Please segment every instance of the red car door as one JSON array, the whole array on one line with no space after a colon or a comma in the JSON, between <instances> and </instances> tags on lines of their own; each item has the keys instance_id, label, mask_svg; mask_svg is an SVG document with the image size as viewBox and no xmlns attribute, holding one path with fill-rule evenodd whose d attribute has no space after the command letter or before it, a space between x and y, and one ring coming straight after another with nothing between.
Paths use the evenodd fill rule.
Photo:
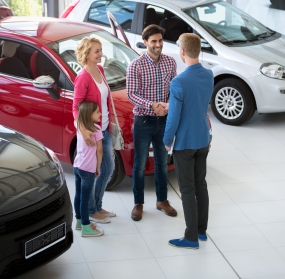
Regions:
<instances>
[{"instance_id":1,"label":"red car door","mask_svg":"<svg viewBox=\"0 0 285 279\"><path fill-rule=\"evenodd\" d=\"M64 102L64 97L57 100L52 99L46 89L40 89L33 86L32 80L14 77L13 77L0 73L0 124L14 129L24 133L38 140L57 153L62 153L63 137L63 124Z\"/></svg>"}]
</instances>

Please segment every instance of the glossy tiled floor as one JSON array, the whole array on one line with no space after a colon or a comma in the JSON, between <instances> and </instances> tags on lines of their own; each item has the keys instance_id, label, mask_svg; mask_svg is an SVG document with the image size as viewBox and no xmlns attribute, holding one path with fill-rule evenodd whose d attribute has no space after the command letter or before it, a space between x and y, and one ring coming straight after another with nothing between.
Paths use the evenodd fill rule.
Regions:
<instances>
[{"instance_id":1,"label":"glossy tiled floor","mask_svg":"<svg viewBox=\"0 0 285 279\"><path fill-rule=\"evenodd\" d=\"M131 278L158 279L162 278L189 279L232 279L236 278L261 279L285 279L285 113L261 115L256 114L250 122L240 127L233 127L220 124L210 111L213 128L213 141L208 161L208 173L207 178L210 198L209 241L200 243L200 250L178 249L167 244L169 239L183 236L185 226L182 207L174 171L169 174L169 199L178 212L177 218L169 217L155 209L155 196L152 176L146 178L146 193L143 220L139 222L133 222L130 217L133 201L130 178L126 178L116 191L106 193L104 197L104 208L117 213L117 217L112 218L112 223L99 225L99 229L105 229L105 235L97 238L82 238L79 231L74 231L74 243L71 249L62 256L45 266L18 278L25 279L74 279L96 279ZM71 197L74 197L74 184L71 166L63 165Z\"/></svg>"}]
</instances>

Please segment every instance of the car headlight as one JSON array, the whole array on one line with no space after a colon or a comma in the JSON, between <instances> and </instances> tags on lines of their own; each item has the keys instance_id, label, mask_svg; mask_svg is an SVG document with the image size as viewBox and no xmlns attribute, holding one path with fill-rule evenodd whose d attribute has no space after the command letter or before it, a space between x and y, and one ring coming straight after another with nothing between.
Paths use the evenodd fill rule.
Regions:
<instances>
[{"instance_id":1,"label":"car headlight","mask_svg":"<svg viewBox=\"0 0 285 279\"><path fill-rule=\"evenodd\" d=\"M65 177L61 164L56 155L51 149L47 148L44 149L46 149L46 153L50 159L51 163L53 168L57 169L57 170L59 174L59 181L60 187L64 184L65 178Z\"/></svg>"},{"instance_id":2,"label":"car headlight","mask_svg":"<svg viewBox=\"0 0 285 279\"><path fill-rule=\"evenodd\" d=\"M279 79L284 80L285 78L285 67L274 62L268 62L270 63L265 63L261 65L260 69L261 73L268 77L276 79Z\"/></svg>"}]
</instances>

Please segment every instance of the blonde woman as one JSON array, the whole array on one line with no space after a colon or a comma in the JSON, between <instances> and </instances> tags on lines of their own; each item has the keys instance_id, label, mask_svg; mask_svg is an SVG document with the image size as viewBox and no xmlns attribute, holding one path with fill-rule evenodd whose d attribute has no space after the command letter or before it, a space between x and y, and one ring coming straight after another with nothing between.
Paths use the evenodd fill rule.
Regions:
<instances>
[{"instance_id":1,"label":"blonde woman","mask_svg":"<svg viewBox=\"0 0 285 279\"><path fill-rule=\"evenodd\" d=\"M114 159L111 134L109 132L111 110L110 89L106 80L103 67L99 64L103 55L102 50L102 43L97 38L91 37L87 37L82 39L77 47L76 52L77 60L83 67L77 75L74 84L73 115L75 120L77 120L78 114L78 104L83 101L90 101L98 104L101 115L99 124L102 130L103 136L102 142L103 150L103 155L100 172L100 176L96 180L91 195L89 203L89 212L90 220L99 223L110 223L111 221L109 217L116 217L115 213L106 211L102 207L102 200L108 181L109 181L114 169ZM95 145L95 143L91 137L93 133L89 131L82 125L79 127L85 142L89 146Z\"/></svg>"}]
</instances>

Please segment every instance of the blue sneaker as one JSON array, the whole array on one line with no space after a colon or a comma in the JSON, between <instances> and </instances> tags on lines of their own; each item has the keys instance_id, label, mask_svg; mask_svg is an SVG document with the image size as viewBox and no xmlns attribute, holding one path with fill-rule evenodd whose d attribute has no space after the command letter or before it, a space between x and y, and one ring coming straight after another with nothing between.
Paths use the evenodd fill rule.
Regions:
<instances>
[{"instance_id":1,"label":"blue sneaker","mask_svg":"<svg viewBox=\"0 0 285 279\"><path fill-rule=\"evenodd\" d=\"M198 239L202 241L207 241L207 237L208 239L207 234L198 234Z\"/></svg>"},{"instance_id":2,"label":"blue sneaker","mask_svg":"<svg viewBox=\"0 0 285 279\"><path fill-rule=\"evenodd\" d=\"M169 245L181 248L196 249L200 248L199 247L199 242L197 241L190 241L188 240L184 237L180 239L173 239L168 242L169 244Z\"/></svg>"}]
</instances>

